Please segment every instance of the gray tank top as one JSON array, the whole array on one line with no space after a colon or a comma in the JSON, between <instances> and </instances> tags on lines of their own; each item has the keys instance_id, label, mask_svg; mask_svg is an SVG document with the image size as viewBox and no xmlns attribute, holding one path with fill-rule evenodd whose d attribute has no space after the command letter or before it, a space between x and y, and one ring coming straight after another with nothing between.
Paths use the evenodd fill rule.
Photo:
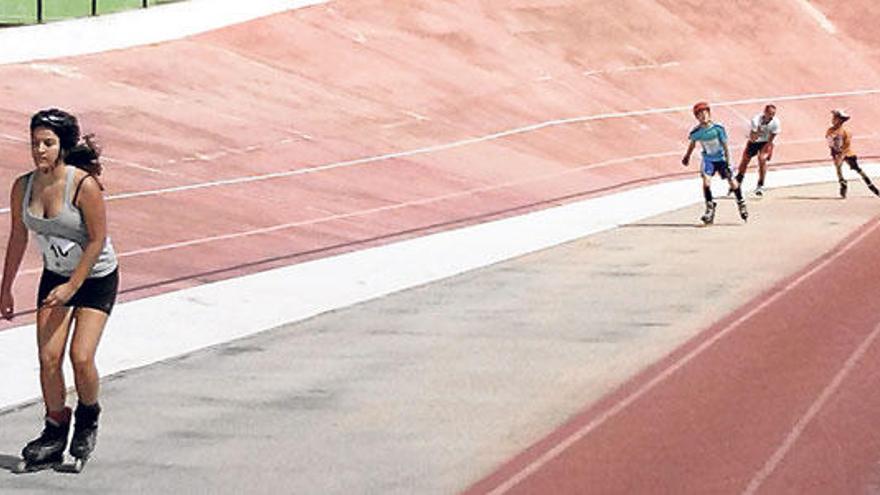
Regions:
<instances>
[{"instance_id":1,"label":"gray tank top","mask_svg":"<svg viewBox=\"0 0 880 495\"><path fill-rule=\"evenodd\" d=\"M87 229L80 210L72 204L71 197L74 178L75 167L66 166L66 182L62 207L59 214L51 218L47 219L33 215L29 210L34 172L28 174L22 209L22 219L27 228L35 233L42 252L45 268L60 275L70 277L81 259L83 250L89 239ZM113 272L117 266L117 258L109 236L105 240L104 246L88 277L93 278L102 277Z\"/></svg>"}]
</instances>

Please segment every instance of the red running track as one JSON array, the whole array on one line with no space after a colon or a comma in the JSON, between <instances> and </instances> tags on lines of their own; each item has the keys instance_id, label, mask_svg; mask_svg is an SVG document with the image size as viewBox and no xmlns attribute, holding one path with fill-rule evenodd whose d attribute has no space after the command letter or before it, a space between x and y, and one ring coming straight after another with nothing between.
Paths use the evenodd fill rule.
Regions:
<instances>
[{"instance_id":1,"label":"red running track","mask_svg":"<svg viewBox=\"0 0 880 495\"><path fill-rule=\"evenodd\" d=\"M816 262L753 300L561 427L467 491L473 493L631 494L636 493L725 493L820 494L875 493L880 486L880 394L876 393L880 367L880 287L875 254L880 248L880 217L875 218Z\"/></svg>"}]
</instances>

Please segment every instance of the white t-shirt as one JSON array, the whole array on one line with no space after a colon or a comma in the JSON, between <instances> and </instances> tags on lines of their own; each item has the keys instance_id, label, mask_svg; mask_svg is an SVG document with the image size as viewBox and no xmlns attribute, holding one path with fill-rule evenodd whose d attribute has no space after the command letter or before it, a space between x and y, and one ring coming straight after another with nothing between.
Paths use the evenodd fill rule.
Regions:
<instances>
[{"instance_id":1,"label":"white t-shirt","mask_svg":"<svg viewBox=\"0 0 880 495\"><path fill-rule=\"evenodd\" d=\"M779 134L781 130L781 125L778 117L774 116L770 122L766 124L762 123L763 113L757 115L752 119L750 128L751 132L755 132L757 135L756 142L768 142L771 134Z\"/></svg>"}]
</instances>

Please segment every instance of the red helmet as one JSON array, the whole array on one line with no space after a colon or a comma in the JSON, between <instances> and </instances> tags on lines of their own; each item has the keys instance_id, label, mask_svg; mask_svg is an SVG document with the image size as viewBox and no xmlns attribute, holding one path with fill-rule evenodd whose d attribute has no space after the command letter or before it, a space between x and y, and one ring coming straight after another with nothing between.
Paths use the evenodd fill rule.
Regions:
<instances>
[{"instance_id":1,"label":"red helmet","mask_svg":"<svg viewBox=\"0 0 880 495\"><path fill-rule=\"evenodd\" d=\"M702 101L697 103L693 106L693 113L695 116L700 112L704 110L709 111L711 111L708 103Z\"/></svg>"}]
</instances>

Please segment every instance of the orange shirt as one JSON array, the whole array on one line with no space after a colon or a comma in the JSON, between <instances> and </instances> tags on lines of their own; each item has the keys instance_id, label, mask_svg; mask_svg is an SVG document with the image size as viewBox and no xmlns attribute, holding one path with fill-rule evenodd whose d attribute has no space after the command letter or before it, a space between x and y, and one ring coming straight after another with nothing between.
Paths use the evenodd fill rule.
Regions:
<instances>
[{"instance_id":1,"label":"orange shirt","mask_svg":"<svg viewBox=\"0 0 880 495\"><path fill-rule=\"evenodd\" d=\"M829 128L826 133L826 139L833 155L840 155L844 157L854 156L851 150L851 137L849 132L841 126L836 128L834 127Z\"/></svg>"}]
</instances>

